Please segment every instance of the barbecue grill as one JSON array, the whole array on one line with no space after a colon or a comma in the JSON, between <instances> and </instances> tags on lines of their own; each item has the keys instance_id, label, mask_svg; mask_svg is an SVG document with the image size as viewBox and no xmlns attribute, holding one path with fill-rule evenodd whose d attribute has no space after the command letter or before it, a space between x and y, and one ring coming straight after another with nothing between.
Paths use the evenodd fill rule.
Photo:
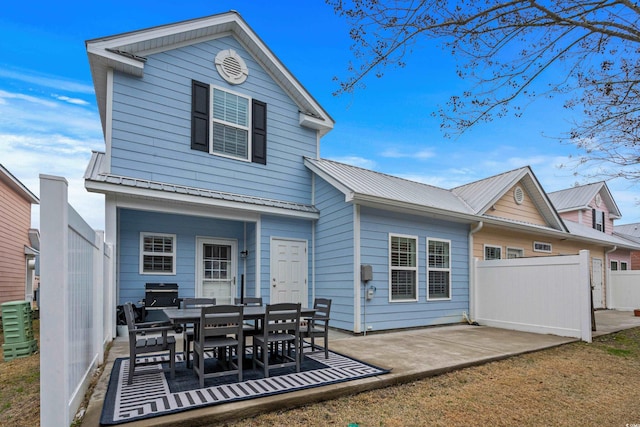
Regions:
<instances>
[{"instance_id":1,"label":"barbecue grill","mask_svg":"<svg viewBox=\"0 0 640 427\"><path fill-rule=\"evenodd\" d=\"M145 297L143 303L143 314L144 322L165 322L169 320L163 313L162 309L168 307L179 307L180 303L178 296L178 283L145 283ZM175 327L177 333L183 329L180 327Z\"/></svg>"}]
</instances>

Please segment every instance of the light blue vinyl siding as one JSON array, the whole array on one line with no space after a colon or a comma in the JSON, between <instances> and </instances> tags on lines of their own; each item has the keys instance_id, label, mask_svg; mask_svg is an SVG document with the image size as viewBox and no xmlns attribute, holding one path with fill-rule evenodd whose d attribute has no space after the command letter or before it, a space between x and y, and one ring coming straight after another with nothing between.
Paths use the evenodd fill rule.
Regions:
<instances>
[{"instance_id":1,"label":"light blue vinyl siding","mask_svg":"<svg viewBox=\"0 0 640 427\"><path fill-rule=\"evenodd\" d=\"M332 299L331 314L331 326L350 331L354 331L354 291L353 287L354 279L354 243L353 205L345 203L343 194L317 176L315 182L315 206L321 211L321 216L316 225L316 259L315 263L316 297L323 297Z\"/></svg>"},{"instance_id":2,"label":"light blue vinyl siding","mask_svg":"<svg viewBox=\"0 0 640 427\"><path fill-rule=\"evenodd\" d=\"M244 223L234 221L152 212L147 212L125 209L120 209L118 213L119 219L118 261L119 275L119 304L131 302L137 305L139 301L143 300L145 283L179 283L179 297L187 297L195 295L196 236L233 239L238 240L238 251L242 251L244 235ZM140 232L150 232L176 234L176 249L177 255L175 275L139 275L139 268ZM238 264L237 276L239 282L240 276L244 272L242 260L238 253ZM247 283L256 282L248 274ZM248 224L247 233L251 230ZM240 288L238 281L238 293Z\"/></svg>"},{"instance_id":3,"label":"light blue vinyl siding","mask_svg":"<svg viewBox=\"0 0 640 427\"><path fill-rule=\"evenodd\" d=\"M271 238L277 238L303 240L307 241L307 253L308 269L307 273L308 281L308 295L311 296L311 291L310 287L311 279L311 256L312 222L307 220L300 220L264 215L261 219L261 279L260 283L261 289L261 294L265 303L270 303L271 284L270 253Z\"/></svg>"},{"instance_id":4,"label":"light blue vinyl siding","mask_svg":"<svg viewBox=\"0 0 640 427\"><path fill-rule=\"evenodd\" d=\"M234 38L230 36L151 55L147 58L143 78L138 78L114 72L113 114L111 173L119 175L195 187L310 204L311 184L310 172L303 165L302 156L316 156L316 131L299 126L299 109L286 94ZM192 79L245 95L267 103L267 166L226 158L190 149L191 125L191 83ZM213 59L221 49L235 49L245 61L249 69L249 76L244 84L233 86L228 84L217 73Z\"/></svg>"},{"instance_id":5,"label":"light blue vinyl siding","mask_svg":"<svg viewBox=\"0 0 640 427\"><path fill-rule=\"evenodd\" d=\"M461 321L463 311L469 311L468 225L429 218L396 213L362 206L360 211L361 237L361 264L372 264L373 280L368 283L376 288L374 298L369 301L361 300L366 306L366 326L363 319L363 328L370 325L373 331L380 330L457 323ZM418 236L418 302L389 302L389 233ZM427 237L451 240L451 253L452 299L444 301L427 301L427 264L426 243Z\"/></svg>"}]
</instances>

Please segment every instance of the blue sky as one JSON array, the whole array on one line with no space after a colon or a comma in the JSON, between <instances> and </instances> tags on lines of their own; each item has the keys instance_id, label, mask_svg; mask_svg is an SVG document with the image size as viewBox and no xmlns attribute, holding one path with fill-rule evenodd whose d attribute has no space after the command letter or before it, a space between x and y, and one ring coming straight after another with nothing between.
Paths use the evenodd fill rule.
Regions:
<instances>
[{"instance_id":1,"label":"blue sky","mask_svg":"<svg viewBox=\"0 0 640 427\"><path fill-rule=\"evenodd\" d=\"M567 130L572 118L558 100L541 99L529 105L523 117L504 119L480 126L455 139L444 138L438 119L430 115L453 94L469 87L455 76L455 59L439 47L437 40L428 40L415 47L404 69L387 69L382 79L371 76L365 80L366 88L337 98L331 94L338 88L333 76L345 76L351 55L347 24L321 0L289 1L124 1L104 1L98 9L87 2L66 1L52 2L6 2L0 17L0 162L39 197L39 174L63 176L69 181L70 203L95 228L104 229L103 197L85 191L82 178L92 150L105 150L84 43L87 40L232 10L237 10L269 47L336 121L335 129L321 140L321 156L445 188L450 188L520 167L530 165L547 193L586 182L570 170L557 168L576 150L550 137ZM624 217L618 223L640 222L640 208L636 205L639 188L622 179L607 182ZM39 227L39 210L35 207L33 225Z\"/></svg>"}]
</instances>

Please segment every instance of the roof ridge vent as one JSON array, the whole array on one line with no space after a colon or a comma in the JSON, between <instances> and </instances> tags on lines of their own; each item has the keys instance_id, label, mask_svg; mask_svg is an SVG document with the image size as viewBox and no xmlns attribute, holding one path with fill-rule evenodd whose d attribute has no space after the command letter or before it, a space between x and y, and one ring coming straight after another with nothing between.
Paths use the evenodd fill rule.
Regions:
<instances>
[{"instance_id":1,"label":"roof ridge vent","mask_svg":"<svg viewBox=\"0 0 640 427\"><path fill-rule=\"evenodd\" d=\"M241 84L248 78L248 69L243 59L239 56L235 50L231 49L227 49L219 52L216 56L214 62L217 70L221 77L230 84L237 85Z\"/></svg>"}]
</instances>

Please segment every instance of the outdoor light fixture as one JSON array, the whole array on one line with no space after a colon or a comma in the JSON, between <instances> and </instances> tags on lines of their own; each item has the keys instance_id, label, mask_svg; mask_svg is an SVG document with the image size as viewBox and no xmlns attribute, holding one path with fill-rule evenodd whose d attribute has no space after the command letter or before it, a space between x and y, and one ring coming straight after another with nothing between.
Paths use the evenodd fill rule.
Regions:
<instances>
[{"instance_id":1,"label":"outdoor light fixture","mask_svg":"<svg viewBox=\"0 0 640 427\"><path fill-rule=\"evenodd\" d=\"M240 253L242 258L247 258L248 254L248 250L244 249L246 250L241 251Z\"/></svg>"}]
</instances>

